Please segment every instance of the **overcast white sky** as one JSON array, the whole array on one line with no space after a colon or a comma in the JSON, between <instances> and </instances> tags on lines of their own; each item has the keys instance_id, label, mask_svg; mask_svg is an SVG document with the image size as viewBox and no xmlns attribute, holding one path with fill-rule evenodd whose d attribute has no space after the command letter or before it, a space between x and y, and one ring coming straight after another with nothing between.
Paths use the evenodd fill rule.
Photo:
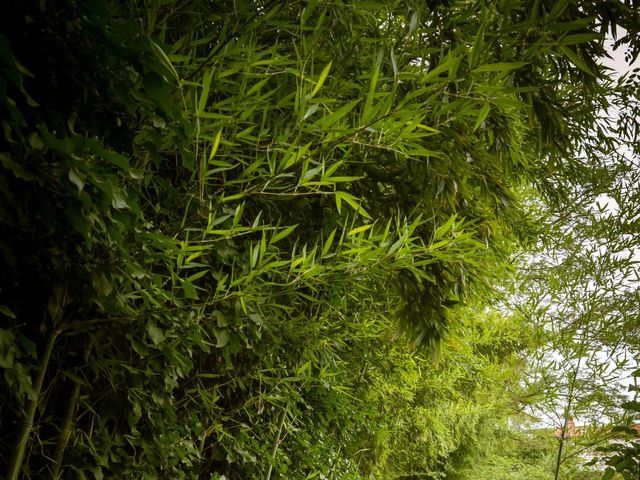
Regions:
<instances>
[{"instance_id":1,"label":"overcast white sky","mask_svg":"<svg viewBox=\"0 0 640 480\"><path fill-rule=\"evenodd\" d=\"M612 48L614 42L612 38L608 37L605 41L605 45L607 49L612 57L612 59L608 59L603 62L605 65L617 71L620 76L635 67L640 67L640 57L631 65L627 64L624 58L625 48L621 47L614 51ZM618 31L618 38L623 37L626 33L623 31Z\"/></svg>"},{"instance_id":2,"label":"overcast white sky","mask_svg":"<svg viewBox=\"0 0 640 480\"><path fill-rule=\"evenodd\" d=\"M625 60L624 55L627 48L621 47L614 51L612 48L614 42L612 38L608 38L605 42L606 47L612 58L608 59L604 59L603 64L614 70L612 74L614 78L621 76L636 67L640 67L640 58L630 65ZM613 380L625 390L627 385L631 382L630 374L637 366L633 361L629 367L621 369L613 364L607 373L609 375L615 375L619 378ZM544 412L544 406L538 409L534 412L542 417L540 422L535 425L546 427L552 426L557 427L563 420L563 418L551 418L555 415L562 414L563 405L558 405L558 411ZM617 202L603 193L595 202L606 206L609 213L614 214L619 210ZM576 423L579 425L589 424L589 420L585 414L584 418L576 418ZM601 361L606 361L606 352L602 352ZM617 112L611 111L608 115L617 115ZM626 33L621 31L618 38ZM633 155L630 151L626 154ZM639 252L635 252L637 256Z\"/></svg>"}]
</instances>

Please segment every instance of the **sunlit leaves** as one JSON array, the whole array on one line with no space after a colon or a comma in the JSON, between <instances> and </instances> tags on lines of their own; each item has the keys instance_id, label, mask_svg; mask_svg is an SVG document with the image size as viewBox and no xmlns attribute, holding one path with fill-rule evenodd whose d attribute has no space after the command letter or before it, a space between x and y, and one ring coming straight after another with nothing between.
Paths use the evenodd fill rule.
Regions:
<instances>
[{"instance_id":1,"label":"sunlit leaves","mask_svg":"<svg viewBox=\"0 0 640 480\"><path fill-rule=\"evenodd\" d=\"M503 385L515 380L514 354L523 344L511 321L488 315L483 301L495 299L519 245L535 238L538 228L522 193L536 187L549 196L577 164L571 156L556 164L554 154L571 150L597 110L600 93L588 71L598 74L591 2L580 8L573 3L441 2L403 6L385 2L316 2L184 2L157 6L112 2L59 2L62 11L53 15L47 2L19 7L9 41L0 38L3 79L2 122L6 146L0 154L1 257L3 261L1 355L6 372L1 405L39 399L28 387L51 329L61 329L47 376L46 394L37 405L25 476L47 471L59 444L64 472L87 477L259 479L272 478L388 478L450 475L456 458L477 444L474 430L509 402ZM68 403L67 385L80 389ZM479 308L465 311L462 304L476 302ZM433 362L440 344L441 363Z\"/></svg>"}]
</instances>

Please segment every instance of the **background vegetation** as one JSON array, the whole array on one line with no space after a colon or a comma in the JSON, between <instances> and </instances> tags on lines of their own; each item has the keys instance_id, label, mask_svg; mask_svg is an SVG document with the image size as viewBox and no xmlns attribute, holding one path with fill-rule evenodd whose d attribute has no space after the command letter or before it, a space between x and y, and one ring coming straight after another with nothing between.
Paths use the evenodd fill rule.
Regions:
<instances>
[{"instance_id":1,"label":"background vegetation","mask_svg":"<svg viewBox=\"0 0 640 480\"><path fill-rule=\"evenodd\" d=\"M3 136L0 151L0 459L8 478L398 479L439 478L592 478L568 444L545 431L527 432L520 420L525 413L554 412L563 432L569 416L591 410L618 422L622 398L579 382L610 365L598 350L622 355L616 371L632 366L637 355L637 291L633 286L637 232L637 73L614 81L602 65L605 35L613 35L634 60L640 51L638 6L636 1L290 1L91 1L7 2L0 24L0 102ZM634 452L612 453L610 463L623 473L638 458ZM605 193L618 207L593 213L593 204Z\"/></svg>"}]
</instances>

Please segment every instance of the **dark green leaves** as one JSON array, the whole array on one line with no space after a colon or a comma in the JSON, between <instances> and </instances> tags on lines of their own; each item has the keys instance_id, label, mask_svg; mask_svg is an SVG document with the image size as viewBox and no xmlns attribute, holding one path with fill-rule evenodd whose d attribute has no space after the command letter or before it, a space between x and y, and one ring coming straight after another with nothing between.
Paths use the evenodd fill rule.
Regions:
<instances>
[{"instance_id":1,"label":"dark green leaves","mask_svg":"<svg viewBox=\"0 0 640 480\"><path fill-rule=\"evenodd\" d=\"M516 319L488 309L498 303L521 247L538 241L540 206L563 186L594 185L592 170L574 154L610 92L594 83L600 72L594 11L608 14L609 3L432 2L410 9L382 0L359 2L146 2L60 2L12 3L0 22L0 107L5 143L0 152L0 357L3 368L2 410L0 457L10 459L15 428L27 410L39 413L20 473L27 478L59 467L64 478L211 478L215 479L455 477L461 460L484 445L483 424L499 424L519 387L517 356L529 338ZM31 387L48 338L56 338L41 399Z\"/></svg>"}]
</instances>

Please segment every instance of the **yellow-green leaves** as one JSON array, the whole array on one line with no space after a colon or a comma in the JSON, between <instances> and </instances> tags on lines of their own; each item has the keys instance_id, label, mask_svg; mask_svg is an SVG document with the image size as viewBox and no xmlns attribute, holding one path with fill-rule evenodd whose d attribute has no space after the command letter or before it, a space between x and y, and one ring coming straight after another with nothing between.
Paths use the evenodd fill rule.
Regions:
<instances>
[{"instance_id":1,"label":"yellow-green leaves","mask_svg":"<svg viewBox=\"0 0 640 480\"><path fill-rule=\"evenodd\" d=\"M455 224L457 218L457 214L454 214L443 224L437 228L434 232L433 239L438 240L442 239L448 232L452 230Z\"/></svg>"},{"instance_id":2,"label":"yellow-green leaves","mask_svg":"<svg viewBox=\"0 0 640 480\"><path fill-rule=\"evenodd\" d=\"M490 109L490 103L486 102L481 108L478 114L478 116L473 128L473 131L476 131L488 116Z\"/></svg>"},{"instance_id":3,"label":"yellow-green leaves","mask_svg":"<svg viewBox=\"0 0 640 480\"><path fill-rule=\"evenodd\" d=\"M600 127L602 106L624 104L626 96L599 83L599 28L610 32L621 16L611 8L625 2L514 0L403 2L384 0L340 1L58 1L66 15L45 15L37 2L11 2L15 26L0 35L0 99L4 142L0 154L0 319L1 406L5 404L0 458L12 458L11 439L26 452L24 466L14 461L12 480L50 470L54 478L166 478L240 478L250 480L332 478L448 478L473 445L487 411L496 412L496 397L509 404L499 358L521 341L487 332L486 304L497 304L496 291L507 291L509 261L523 244L535 244L542 226L531 217L550 205L549 198L570 199L575 192L616 191L607 180L625 178L615 169L617 145ZM24 442L9 430L22 420L32 430ZM438 365L427 354L443 339L449 339ZM620 212L639 210L621 194ZM46 49L25 50L24 38ZM568 204L562 215L577 212L579 204ZM36 378L44 380L41 396L33 387ZM464 312L464 302L479 308Z\"/></svg>"},{"instance_id":4,"label":"yellow-green leaves","mask_svg":"<svg viewBox=\"0 0 640 480\"><path fill-rule=\"evenodd\" d=\"M453 79L457 73L462 57L462 49L457 49L453 51L448 51L445 57L438 62L437 66L429 70L423 77L423 81L428 82L436 82L442 80L441 75L446 72L447 74L446 79Z\"/></svg>"},{"instance_id":5,"label":"yellow-green leaves","mask_svg":"<svg viewBox=\"0 0 640 480\"><path fill-rule=\"evenodd\" d=\"M348 236L352 236L357 235L370 229L373 227L373 224L367 224L350 230L347 234Z\"/></svg>"},{"instance_id":6,"label":"yellow-green leaves","mask_svg":"<svg viewBox=\"0 0 640 480\"><path fill-rule=\"evenodd\" d=\"M270 241L270 244L274 244L292 234L298 225L293 225L288 227L287 227L282 230L273 236Z\"/></svg>"},{"instance_id":7,"label":"yellow-green leaves","mask_svg":"<svg viewBox=\"0 0 640 480\"><path fill-rule=\"evenodd\" d=\"M366 218L371 219L371 216L361 207L360 202L357 197L347 192L341 191L335 192L335 196L336 208L340 214L342 210L342 203L343 201L348 204L351 208L361 215Z\"/></svg>"},{"instance_id":8,"label":"yellow-green leaves","mask_svg":"<svg viewBox=\"0 0 640 480\"><path fill-rule=\"evenodd\" d=\"M210 163L213 159L217 151L220 144L222 133L222 129L219 129L214 138L209 156L209 161Z\"/></svg>"},{"instance_id":9,"label":"yellow-green leaves","mask_svg":"<svg viewBox=\"0 0 640 480\"><path fill-rule=\"evenodd\" d=\"M150 39L149 40L152 50L162 64L170 74L176 81L179 81L179 76L172 63L164 51L157 43Z\"/></svg>"},{"instance_id":10,"label":"yellow-green leaves","mask_svg":"<svg viewBox=\"0 0 640 480\"><path fill-rule=\"evenodd\" d=\"M314 97L317 92L321 89L330 72L332 61L324 67L317 81L308 97L309 100Z\"/></svg>"},{"instance_id":11,"label":"yellow-green leaves","mask_svg":"<svg viewBox=\"0 0 640 480\"><path fill-rule=\"evenodd\" d=\"M309 127L313 129L316 128L324 130L332 129L340 126L341 120L351 112L357 104L361 103L361 99L356 99L341 106L341 107L334 111L329 110L329 108L326 109L328 113L316 121Z\"/></svg>"}]
</instances>

